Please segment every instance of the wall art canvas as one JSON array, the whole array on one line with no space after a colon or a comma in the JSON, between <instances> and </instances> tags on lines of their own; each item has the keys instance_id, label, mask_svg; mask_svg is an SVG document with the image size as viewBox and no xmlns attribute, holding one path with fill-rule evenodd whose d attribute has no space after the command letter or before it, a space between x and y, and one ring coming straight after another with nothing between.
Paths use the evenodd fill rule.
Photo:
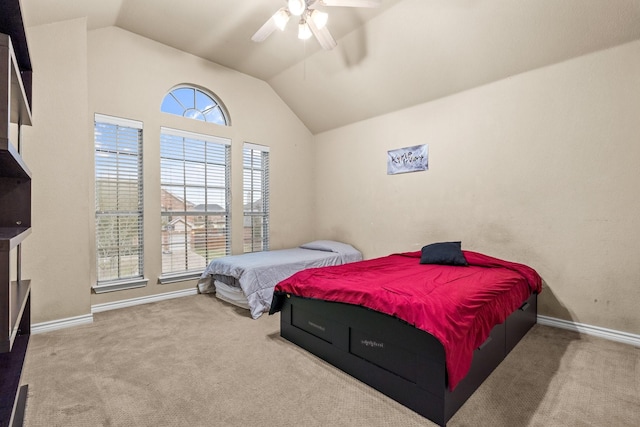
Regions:
<instances>
[{"instance_id":1,"label":"wall art canvas","mask_svg":"<svg viewBox=\"0 0 640 427\"><path fill-rule=\"evenodd\" d=\"M424 144L392 150L388 150L387 167L387 174L389 175L412 172L423 171L428 170L428 145Z\"/></svg>"}]
</instances>

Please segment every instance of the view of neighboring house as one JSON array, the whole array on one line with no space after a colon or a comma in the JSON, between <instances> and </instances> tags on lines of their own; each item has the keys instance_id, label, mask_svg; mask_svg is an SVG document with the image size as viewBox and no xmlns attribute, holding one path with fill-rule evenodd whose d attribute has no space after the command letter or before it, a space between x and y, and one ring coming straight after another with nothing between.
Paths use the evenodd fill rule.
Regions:
<instances>
[{"instance_id":1,"label":"view of neighboring house","mask_svg":"<svg viewBox=\"0 0 640 427\"><path fill-rule=\"evenodd\" d=\"M176 195L162 188L161 192L162 238L163 272L170 272L182 269L190 270L204 267L209 260L217 256L221 256L227 253L225 239L228 228L227 223L228 219L224 208L217 204L195 204Z\"/></svg>"}]
</instances>

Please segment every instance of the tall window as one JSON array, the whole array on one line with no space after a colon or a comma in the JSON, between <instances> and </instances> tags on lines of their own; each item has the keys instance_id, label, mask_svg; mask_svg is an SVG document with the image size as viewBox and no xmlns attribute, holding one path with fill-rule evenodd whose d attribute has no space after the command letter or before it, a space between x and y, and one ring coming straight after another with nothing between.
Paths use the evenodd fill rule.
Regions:
<instances>
[{"instance_id":1,"label":"tall window","mask_svg":"<svg viewBox=\"0 0 640 427\"><path fill-rule=\"evenodd\" d=\"M167 113L226 126L229 125L229 120L228 115L224 106L213 94L207 92L203 89L191 86L179 86L170 91L164 98L161 107L161 111Z\"/></svg>"},{"instance_id":2,"label":"tall window","mask_svg":"<svg viewBox=\"0 0 640 427\"><path fill-rule=\"evenodd\" d=\"M230 254L230 218L229 214L230 196L229 171L230 159L230 140L162 127L161 132L160 150L161 154L161 200L162 238L162 275L184 275L203 270L211 259Z\"/></svg>"},{"instance_id":3,"label":"tall window","mask_svg":"<svg viewBox=\"0 0 640 427\"><path fill-rule=\"evenodd\" d=\"M245 143L243 149L243 193L244 215L244 252L264 251L269 250L269 147Z\"/></svg>"},{"instance_id":4,"label":"tall window","mask_svg":"<svg viewBox=\"0 0 640 427\"><path fill-rule=\"evenodd\" d=\"M94 132L95 152L96 249L97 255L97 280L96 293L101 285L119 281L128 281L143 278L143 195L142 172L142 122L95 114ZM114 290L107 285L101 289Z\"/></svg>"}]
</instances>

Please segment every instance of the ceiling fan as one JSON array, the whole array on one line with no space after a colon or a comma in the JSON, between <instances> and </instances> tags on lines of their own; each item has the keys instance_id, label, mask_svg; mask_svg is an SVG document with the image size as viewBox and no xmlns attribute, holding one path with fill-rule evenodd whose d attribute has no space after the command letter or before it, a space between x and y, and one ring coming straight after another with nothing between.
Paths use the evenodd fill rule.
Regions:
<instances>
[{"instance_id":1,"label":"ceiling fan","mask_svg":"<svg viewBox=\"0 0 640 427\"><path fill-rule=\"evenodd\" d=\"M325 6L330 7L338 6L341 7L376 7L380 5L381 0L287 0L287 6L281 8L271 17L262 26L251 38L255 42L262 42L272 33L277 29L284 30L291 16L300 17L298 28L298 38L304 40L309 38L314 35L323 49L328 50L332 49L338 45L326 26L328 18L328 14L316 8Z\"/></svg>"}]
</instances>

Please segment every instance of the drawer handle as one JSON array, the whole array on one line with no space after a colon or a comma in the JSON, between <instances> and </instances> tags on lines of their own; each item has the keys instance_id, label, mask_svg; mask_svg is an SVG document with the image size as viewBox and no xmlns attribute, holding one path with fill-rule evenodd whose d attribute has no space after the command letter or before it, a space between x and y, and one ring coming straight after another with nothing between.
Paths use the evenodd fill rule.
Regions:
<instances>
[{"instance_id":1,"label":"drawer handle","mask_svg":"<svg viewBox=\"0 0 640 427\"><path fill-rule=\"evenodd\" d=\"M531 305L527 302L525 302L520 308L521 311L526 311L530 306Z\"/></svg>"},{"instance_id":2,"label":"drawer handle","mask_svg":"<svg viewBox=\"0 0 640 427\"><path fill-rule=\"evenodd\" d=\"M484 348L492 341L492 337L490 335L485 341L485 342L481 344L478 348L478 350L482 350Z\"/></svg>"}]
</instances>

